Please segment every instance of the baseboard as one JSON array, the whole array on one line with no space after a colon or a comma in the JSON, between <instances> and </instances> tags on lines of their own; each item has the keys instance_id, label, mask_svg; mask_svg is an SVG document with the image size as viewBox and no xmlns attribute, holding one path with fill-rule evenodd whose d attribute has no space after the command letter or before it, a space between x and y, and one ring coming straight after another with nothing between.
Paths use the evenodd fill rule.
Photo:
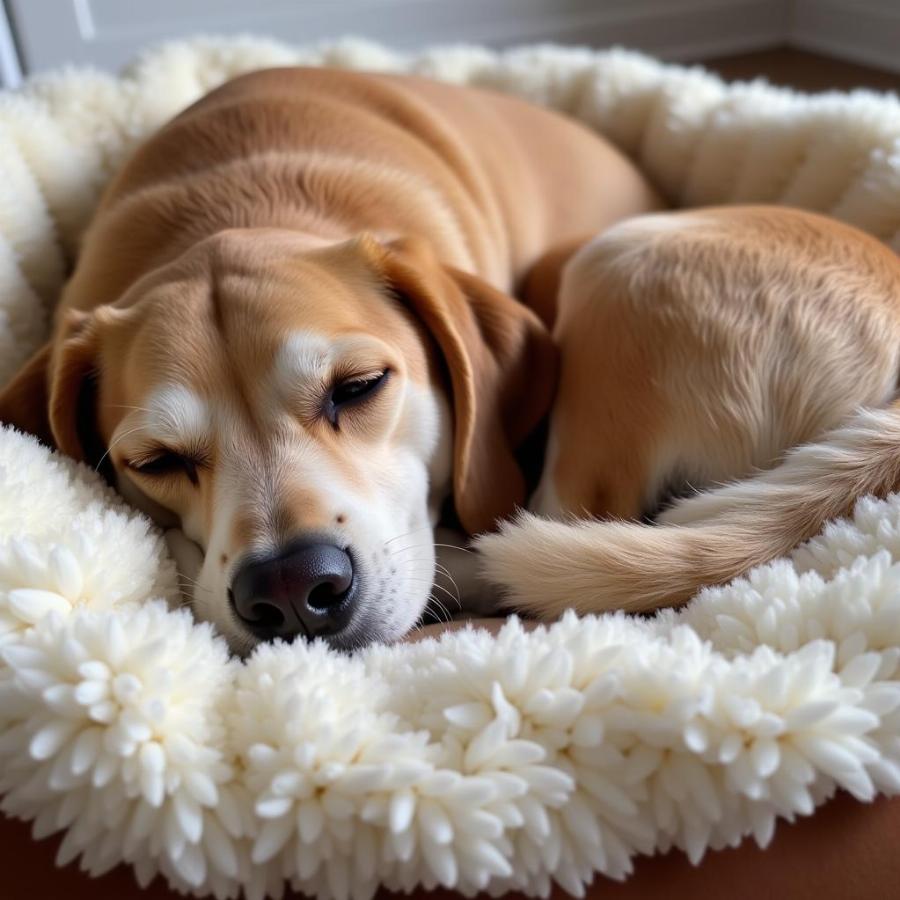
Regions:
<instances>
[{"instance_id":1,"label":"baseboard","mask_svg":"<svg viewBox=\"0 0 900 900\"><path fill-rule=\"evenodd\" d=\"M791 46L890 71L900 73L900 2L894 0L794 0L787 39Z\"/></svg>"}]
</instances>

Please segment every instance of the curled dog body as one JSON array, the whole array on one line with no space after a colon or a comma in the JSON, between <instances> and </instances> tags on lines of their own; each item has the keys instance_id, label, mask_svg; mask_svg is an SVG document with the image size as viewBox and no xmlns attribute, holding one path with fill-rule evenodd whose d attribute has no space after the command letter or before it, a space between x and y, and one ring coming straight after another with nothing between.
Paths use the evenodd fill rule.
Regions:
<instances>
[{"instance_id":1,"label":"curled dog body","mask_svg":"<svg viewBox=\"0 0 900 900\"><path fill-rule=\"evenodd\" d=\"M431 530L448 495L465 530L480 533L525 502L525 482L513 452L550 408L558 355L539 317L511 296L542 256L558 245L658 205L657 197L632 165L599 138L561 116L498 95L410 78L307 68L255 72L229 83L188 109L137 150L105 192L57 311L52 339L0 394L0 417L108 474L125 496L164 525L178 528L198 551L190 592L197 616L212 621L239 651L271 638L322 637L342 649L402 636L419 618L430 596L435 566Z\"/></svg>"}]
</instances>

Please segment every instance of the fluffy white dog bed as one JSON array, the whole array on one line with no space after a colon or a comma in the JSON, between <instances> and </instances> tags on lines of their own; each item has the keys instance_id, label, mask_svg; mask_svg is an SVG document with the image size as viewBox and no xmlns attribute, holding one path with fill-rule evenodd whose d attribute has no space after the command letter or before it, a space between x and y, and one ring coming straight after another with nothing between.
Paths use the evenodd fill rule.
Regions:
<instances>
[{"instance_id":1,"label":"fluffy white dog bed","mask_svg":"<svg viewBox=\"0 0 900 900\"><path fill-rule=\"evenodd\" d=\"M525 634L513 620L496 639L471 630L419 645L373 648L349 660L317 645L263 647L244 664L231 660L213 633L163 602L175 596L175 576L158 533L85 470L9 430L0 433L0 788L5 812L33 821L36 837L64 830L60 862L76 858L93 874L127 860L144 882L160 871L176 887L219 896L279 894L286 883L320 897L369 897L379 884L547 892L553 880L577 895L596 873L625 878L635 856L677 846L697 862L707 850L753 838L765 846L779 817L807 816L839 786L862 799L900 791L900 500L864 501L852 522L839 523L794 555L727 587L703 592L687 609L648 620L570 617L549 629ZM665 66L634 53L535 48L500 54L476 48L434 50L409 58L358 42L302 51L263 41L202 40L155 50L121 79L87 71L56 73L0 98L0 380L9 376L44 337L48 311L105 179L132 144L203 92L242 70L294 61L422 72L452 81L488 85L566 110L605 133L638 160L672 200L683 205L735 201L782 202L830 212L900 246L900 103L867 93L806 97L758 84L729 87L704 71Z\"/></svg>"}]
</instances>

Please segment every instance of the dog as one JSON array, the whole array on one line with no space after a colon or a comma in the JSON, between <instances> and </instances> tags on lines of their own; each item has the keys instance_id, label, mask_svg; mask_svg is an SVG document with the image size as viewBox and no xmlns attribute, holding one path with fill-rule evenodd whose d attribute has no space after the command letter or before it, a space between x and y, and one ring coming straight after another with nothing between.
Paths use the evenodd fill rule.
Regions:
<instances>
[{"instance_id":1,"label":"dog","mask_svg":"<svg viewBox=\"0 0 900 900\"><path fill-rule=\"evenodd\" d=\"M900 490L900 259L889 248L859 230L823 216L777 207L728 207L646 215L613 226L571 258L563 272L554 331L561 353L560 383L552 415L546 464L528 513L477 542L485 577L503 590L511 607L541 619L554 619L567 607L586 614L614 609L647 612L685 602L703 586L722 584L758 565L786 554L833 519L849 515L859 497Z\"/></svg>"},{"instance_id":2,"label":"dog","mask_svg":"<svg viewBox=\"0 0 900 900\"><path fill-rule=\"evenodd\" d=\"M0 395L0 418L106 473L124 497L184 538L180 551L194 554L190 597L197 617L212 622L238 653L275 638L320 637L342 650L402 637L420 617L431 592L435 565L432 529L449 494L464 531L479 534L525 502L525 481L514 451L548 412L556 383L557 350L537 314L512 297L518 291L549 317L561 267L582 238L631 216L661 208L660 198L636 168L601 138L565 117L500 94L409 77L309 68L271 69L239 77L201 99L139 147L108 187L80 248L77 264L56 311L52 337Z\"/></svg>"}]
</instances>

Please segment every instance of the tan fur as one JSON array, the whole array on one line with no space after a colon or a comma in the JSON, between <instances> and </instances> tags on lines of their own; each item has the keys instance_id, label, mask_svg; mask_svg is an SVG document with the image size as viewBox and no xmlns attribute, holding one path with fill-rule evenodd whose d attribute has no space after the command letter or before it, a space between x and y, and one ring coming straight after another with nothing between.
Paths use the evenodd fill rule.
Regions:
<instances>
[{"instance_id":1,"label":"tan fur","mask_svg":"<svg viewBox=\"0 0 900 900\"><path fill-rule=\"evenodd\" d=\"M526 499L513 450L548 409L557 365L550 337L532 312L509 296L548 249L660 204L652 189L631 164L596 135L561 116L494 93L444 85L417 78L317 69L276 69L240 77L200 100L140 147L107 189L57 313L53 340L0 396L0 421L21 425L78 458L111 464L121 490L161 521L176 521L207 553L200 579L219 609L197 594L199 611L228 631L224 593L236 563L249 552L270 550L290 534L330 526L343 544L363 538L385 544L408 530L419 532L450 486L449 464L441 447L453 439L452 485L463 525L481 531ZM314 357L318 340L342 348L325 377L390 371L390 382L376 401L347 414L346 428L326 427L321 411L322 384L277 385L277 362L288 338L300 334ZM171 408L202 434L188 447L163 445L146 420L148 403L177 389ZM197 482L141 474L139 465L161 449L198 458ZM454 409L455 435L444 420L445 395ZM410 610L383 620L408 628ZM367 549L374 568L396 569ZM415 595L427 596L423 573ZM553 297L536 304L552 310Z\"/></svg>"},{"instance_id":2,"label":"tan fur","mask_svg":"<svg viewBox=\"0 0 900 900\"><path fill-rule=\"evenodd\" d=\"M597 521L568 524L528 518L479 543L490 578L508 587L515 604L541 616L555 616L570 604L584 612L613 608L648 610L685 601L703 585L720 583L786 552L815 533L831 518L848 514L860 496L900 489L900 406L853 417L859 407L882 407L894 397L900 365L900 260L879 242L838 222L794 210L750 207L697 210L635 219L610 230L573 260L565 275L555 333L564 359L550 439L551 453L533 509L548 515L585 514L634 520L655 508L671 488L705 489L746 477L751 480L700 494L662 513L659 526ZM786 456L788 449L819 440Z\"/></svg>"}]
</instances>

